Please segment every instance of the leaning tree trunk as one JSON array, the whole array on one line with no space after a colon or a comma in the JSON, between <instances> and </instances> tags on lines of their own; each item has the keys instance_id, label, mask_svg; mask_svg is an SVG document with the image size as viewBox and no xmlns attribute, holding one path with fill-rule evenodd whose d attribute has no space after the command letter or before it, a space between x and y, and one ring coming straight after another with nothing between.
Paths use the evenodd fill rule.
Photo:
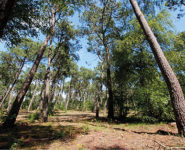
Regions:
<instances>
[{"instance_id":1,"label":"leaning tree trunk","mask_svg":"<svg viewBox=\"0 0 185 150\"><path fill-rule=\"evenodd\" d=\"M0 105L1 108L3 104L7 97L8 97L9 93L11 93L12 92L17 81L19 77L25 62L25 58L24 58L22 63L17 73L16 74L13 82L9 87L2 99Z\"/></svg>"},{"instance_id":2,"label":"leaning tree trunk","mask_svg":"<svg viewBox=\"0 0 185 150\"><path fill-rule=\"evenodd\" d=\"M130 0L130 2L134 10L136 16L146 36L151 48L157 62L164 78L169 90L170 95L174 112L176 120L177 127L178 129L178 133L184 136L185 138L185 101L182 89L176 76L168 62L164 55L164 54L152 31L144 17L136 1L137 0Z\"/></svg>"},{"instance_id":3,"label":"leaning tree trunk","mask_svg":"<svg viewBox=\"0 0 185 150\"><path fill-rule=\"evenodd\" d=\"M45 50L49 39L50 39L50 35L48 35L46 39L38 53L37 57L28 75L19 92L14 102L9 114L8 115L4 123L3 122L3 127L10 127L14 126L14 124L15 122L20 109L21 105L30 85L35 74L41 59L42 59L43 54Z\"/></svg>"},{"instance_id":4,"label":"leaning tree trunk","mask_svg":"<svg viewBox=\"0 0 185 150\"><path fill-rule=\"evenodd\" d=\"M28 107L28 111L29 113L32 108L32 105L35 99L36 92L39 84L38 85L36 81L35 86L32 96L30 103Z\"/></svg>"},{"instance_id":5,"label":"leaning tree trunk","mask_svg":"<svg viewBox=\"0 0 185 150\"><path fill-rule=\"evenodd\" d=\"M45 51L48 44L49 39L50 40L52 32L53 32L55 21L55 12L53 7L52 14L53 14L52 19L51 28L50 26L50 31L47 36L42 46L38 52L36 59L30 71L25 80L25 81L22 86L17 96L9 113L3 125L4 128L9 127L13 127L15 122L20 109L21 105L30 85L36 72L43 55Z\"/></svg>"},{"instance_id":6,"label":"leaning tree trunk","mask_svg":"<svg viewBox=\"0 0 185 150\"><path fill-rule=\"evenodd\" d=\"M0 38L2 37L3 33L3 31L5 27L7 24L9 17L11 14L14 6L18 0L1 0L0 5Z\"/></svg>"}]
</instances>

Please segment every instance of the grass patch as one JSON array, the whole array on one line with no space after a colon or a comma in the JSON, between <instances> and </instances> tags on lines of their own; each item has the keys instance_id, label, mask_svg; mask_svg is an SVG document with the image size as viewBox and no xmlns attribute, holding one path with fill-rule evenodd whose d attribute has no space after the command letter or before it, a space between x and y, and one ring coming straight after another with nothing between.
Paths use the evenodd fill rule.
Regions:
<instances>
[{"instance_id":1,"label":"grass patch","mask_svg":"<svg viewBox=\"0 0 185 150\"><path fill-rule=\"evenodd\" d=\"M81 127L84 133L84 134L88 134L90 131L90 129L88 124L87 124L85 125L84 125Z\"/></svg>"},{"instance_id":2,"label":"grass patch","mask_svg":"<svg viewBox=\"0 0 185 150\"><path fill-rule=\"evenodd\" d=\"M28 115L28 121L29 119L32 123L33 122L37 120L39 120L40 114L38 113L32 113Z\"/></svg>"}]
</instances>

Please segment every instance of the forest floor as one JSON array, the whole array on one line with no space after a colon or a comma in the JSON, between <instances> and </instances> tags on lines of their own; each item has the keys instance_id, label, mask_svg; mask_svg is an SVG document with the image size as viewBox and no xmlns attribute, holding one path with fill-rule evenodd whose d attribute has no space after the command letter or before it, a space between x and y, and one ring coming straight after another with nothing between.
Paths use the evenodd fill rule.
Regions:
<instances>
[{"instance_id":1,"label":"forest floor","mask_svg":"<svg viewBox=\"0 0 185 150\"><path fill-rule=\"evenodd\" d=\"M130 123L125 123L113 122L107 121L104 117L96 121L94 113L84 112L58 112L53 116L49 117L49 122L45 123L39 123L38 121L30 122L27 117L29 113L21 111L16 122L16 126L12 129L3 130L0 127L0 149L32 149L67 150L119 150L142 149L185 149L185 138L180 137L177 135L177 131L176 127L172 124L152 124Z\"/></svg>"}]
</instances>

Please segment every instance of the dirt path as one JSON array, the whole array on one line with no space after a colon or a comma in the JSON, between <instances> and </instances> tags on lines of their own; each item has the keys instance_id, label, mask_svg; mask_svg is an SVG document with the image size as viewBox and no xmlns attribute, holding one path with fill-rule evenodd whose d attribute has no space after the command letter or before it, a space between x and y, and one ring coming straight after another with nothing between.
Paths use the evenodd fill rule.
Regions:
<instances>
[{"instance_id":1,"label":"dirt path","mask_svg":"<svg viewBox=\"0 0 185 150\"><path fill-rule=\"evenodd\" d=\"M26 117L27 113L21 113L18 119L18 124L17 128L13 131L9 131L1 134L0 139L4 138L8 135L18 139L22 142L17 142L16 146L16 142L12 143L11 148L13 144L19 149L38 149L61 150L110 150L145 149L160 149L176 147L176 149L185 149L185 138L182 138L176 135L177 131L176 127L170 125L162 124L153 125L135 124L124 124L108 123L104 121L98 121L94 119L94 114L90 113L73 112L67 113L63 113L59 112L54 116L49 118L49 123L41 123L37 122L33 123L27 123L27 120L23 117ZM2 144L7 142L0 140L0 145L4 148Z\"/></svg>"}]
</instances>

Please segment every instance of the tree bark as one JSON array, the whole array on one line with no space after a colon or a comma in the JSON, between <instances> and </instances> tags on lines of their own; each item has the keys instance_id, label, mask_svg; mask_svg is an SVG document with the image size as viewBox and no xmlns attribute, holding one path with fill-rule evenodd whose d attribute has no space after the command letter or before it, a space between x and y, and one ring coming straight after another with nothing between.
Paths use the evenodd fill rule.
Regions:
<instances>
[{"instance_id":1,"label":"tree bark","mask_svg":"<svg viewBox=\"0 0 185 150\"><path fill-rule=\"evenodd\" d=\"M170 95L174 112L176 120L177 127L178 129L178 133L184 136L185 138L185 101L182 89L176 76L168 62L157 40L148 24L143 15L138 5L136 0L130 0L130 2L134 10L136 16L146 36L151 48L155 58L161 71L169 90Z\"/></svg>"},{"instance_id":2,"label":"tree bark","mask_svg":"<svg viewBox=\"0 0 185 150\"><path fill-rule=\"evenodd\" d=\"M17 1L18 0L1 0L0 5L0 38L2 37L3 33L3 31L5 27L6 26L10 15L11 15L13 8Z\"/></svg>"},{"instance_id":3,"label":"tree bark","mask_svg":"<svg viewBox=\"0 0 185 150\"><path fill-rule=\"evenodd\" d=\"M39 103L37 109L37 110L41 110L43 105L42 102L43 104L45 90L45 78L43 82L43 83L40 94L40 98Z\"/></svg>"},{"instance_id":4,"label":"tree bark","mask_svg":"<svg viewBox=\"0 0 185 150\"><path fill-rule=\"evenodd\" d=\"M109 50L106 44L104 44L105 46L106 51L107 63L107 81L108 95L108 118L114 118L114 106L113 99L112 86L111 79L110 64L110 55Z\"/></svg>"},{"instance_id":5,"label":"tree bark","mask_svg":"<svg viewBox=\"0 0 185 150\"><path fill-rule=\"evenodd\" d=\"M28 75L19 92L14 102L9 114L8 115L4 123L3 122L3 127L13 127L15 122L21 106L23 100L25 95L26 95L27 92L30 85L35 74L41 59L42 59L42 57L48 43L49 38L50 40L50 35L48 35L45 40L45 41L42 46L38 53L37 57Z\"/></svg>"},{"instance_id":6,"label":"tree bark","mask_svg":"<svg viewBox=\"0 0 185 150\"><path fill-rule=\"evenodd\" d=\"M63 96L65 83L65 79L64 78L63 83L61 92L60 99L60 105L61 107L64 99Z\"/></svg>"},{"instance_id":7,"label":"tree bark","mask_svg":"<svg viewBox=\"0 0 185 150\"><path fill-rule=\"evenodd\" d=\"M100 105L100 96L99 93L96 101L96 119L100 118L99 117L99 113Z\"/></svg>"},{"instance_id":8,"label":"tree bark","mask_svg":"<svg viewBox=\"0 0 185 150\"><path fill-rule=\"evenodd\" d=\"M41 105L42 103L41 109L42 107L41 112L41 121L43 122L47 122L48 120L48 110L50 90L50 73L51 59L51 55L52 51L51 47L52 45L51 46L52 42L52 39L50 42L50 47L48 55L48 65L45 76L45 80L43 81L45 81L44 85L45 83L44 98L43 96L41 101L42 101Z\"/></svg>"},{"instance_id":9,"label":"tree bark","mask_svg":"<svg viewBox=\"0 0 185 150\"><path fill-rule=\"evenodd\" d=\"M65 111L67 111L69 102L71 98L71 90L72 78L71 79L68 90L68 94L66 98L65 107Z\"/></svg>"},{"instance_id":10,"label":"tree bark","mask_svg":"<svg viewBox=\"0 0 185 150\"><path fill-rule=\"evenodd\" d=\"M107 111L107 107L108 97L108 90L106 88L106 100L104 104L104 110L103 115L105 116Z\"/></svg>"},{"instance_id":11,"label":"tree bark","mask_svg":"<svg viewBox=\"0 0 185 150\"><path fill-rule=\"evenodd\" d=\"M13 94L15 85L14 87L13 85L13 88L10 93L9 101L8 101L7 114L9 113L12 103L13 99Z\"/></svg>"},{"instance_id":12,"label":"tree bark","mask_svg":"<svg viewBox=\"0 0 185 150\"><path fill-rule=\"evenodd\" d=\"M30 85L36 72L40 62L48 44L48 42L50 39L53 32L54 27L55 23L55 15L56 13L53 6L52 12L53 16L52 17L52 22L50 27L50 31L46 37L46 38L43 44L38 52L36 59L30 71L25 80L25 81L22 86L17 96L9 113L3 125L4 128L9 127L13 127L15 122L20 109L21 105Z\"/></svg>"},{"instance_id":13,"label":"tree bark","mask_svg":"<svg viewBox=\"0 0 185 150\"><path fill-rule=\"evenodd\" d=\"M36 81L35 86L31 100L28 108L28 111L29 113L32 108L32 105L35 99L35 95L39 84L38 85Z\"/></svg>"}]
</instances>

